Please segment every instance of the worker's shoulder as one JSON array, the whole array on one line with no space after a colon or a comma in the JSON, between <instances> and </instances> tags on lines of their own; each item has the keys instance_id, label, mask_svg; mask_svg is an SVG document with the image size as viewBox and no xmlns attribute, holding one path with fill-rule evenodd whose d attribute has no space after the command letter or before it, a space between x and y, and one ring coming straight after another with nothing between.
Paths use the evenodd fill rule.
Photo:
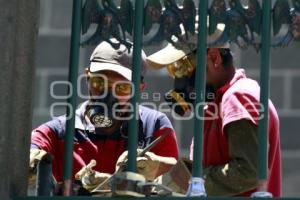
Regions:
<instances>
[{"instance_id":1,"label":"worker's shoulder","mask_svg":"<svg viewBox=\"0 0 300 200\"><path fill-rule=\"evenodd\" d=\"M224 98L229 98L233 95L242 95L251 96L255 98L255 99L259 99L260 88L259 84L255 80L248 78L241 78L231 85L229 89L224 93Z\"/></svg>"},{"instance_id":2,"label":"worker's shoulder","mask_svg":"<svg viewBox=\"0 0 300 200\"><path fill-rule=\"evenodd\" d=\"M149 118L167 118L166 114L154 109L141 105L139 105L139 113L142 118L144 117Z\"/></svg>"},{"instance_id":3,"label":"worker's shoulder","mask_svg":"<svg viewBox=\"0 0 300 200\"><path fill-rule=\"evenodd\" d=\"M58 138L62 138L64 136L66 129L66 115L61 115L63 116L55 117L54 117L49 121L41 125L42 126L46 126L52 130L58 137Z\"/></svg>"},{"instance_id":4,"label":"worker's shoulder","mask_svg":"<svg viewBox=\"0 0 300 200\"><path fill-rule=\"evenodd\" d=\"M147 130L152 133L156 130L158 130L162 128L169 128L173 129L173 127L169 119L166 114L154 109L144 106L140 105L139 108L139 112L140 118L143 124L145 130Z\"/></svg>"},{"instance_id":5,"label":"worker's shoulder","mask_svg":"<svg viewBox=\"0 0 300 200\"><path fill-rule=\"evenodd\" d=\"M66 114L56 117L57 116L53 116L51 120L45 123L45 125L52 129L59 137L61 137L65 135L66 127L66 123L68 119L72 119L71 116L72 118L71 113L68 117ZM79 105L75 112L75 128L78 128L84 130L85 128L83 122L84 118L84 114L88 101L86 101L80 104Z\"/></svg>"}]
</instances>

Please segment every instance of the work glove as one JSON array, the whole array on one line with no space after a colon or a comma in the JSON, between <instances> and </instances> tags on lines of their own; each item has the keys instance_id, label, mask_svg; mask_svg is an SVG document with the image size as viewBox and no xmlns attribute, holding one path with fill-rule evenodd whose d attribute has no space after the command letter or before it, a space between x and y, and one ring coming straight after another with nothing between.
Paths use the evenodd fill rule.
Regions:
<instances>
[{"instance_id":1,"label":"work glove","mask_svg":"<svg viewBox=\"0 0 300 200\"><path fill-rule=\"evenodd\" d=\"M47 152L41 149L30 149L30 160L29 167L30 169L34 169L37 165L39 162L40 161L42 160L45 155L47 155Z\"/></svg>"},{"instance_id":2,"label":"work glove","mask_svg":"<svg viewBox=\"0 0 300 200\"><path fill-rule=\"evenodd\" d=\"M176 158L170 157L165 157L154 154L156 153L151 152L147 152L143 155L137 157L137 172L145 177L147 181L153 181L159 176L171 169L171 167L175 165L177 162ZM121 154L122 155L118 158L116 166L116 171L123 171L125 170L127 166L128 156L128 151L126 151ZM138 156L142 149L139 149L138 148L137 152Z\"/></svg>"},{"instance_id":3,"label":"work glove","mask_svg":"<svg viewBox=\"0 0 300 200\"><path fill-rule=\"evenodd\" d=\"M95 172L89 175L86 175L81 178L81 182L83 187L84 188L90 192L92 191L104 181L110 177L112 175L107 173L102 173L95 171L93 171ZM101 190L110 190L110 188L108 184L106 184L101 187Z\"/></svg>"},{"instance_id":4,"label":"work glove","mask_svg":"<svg viewBox=\"0 0 300 200\"><path fill-rule=\"evenodd\" d=\"M111 174L98 172L92 169L96 164L96 162L95 160L91 160L91 162L86 166L76 173L75 178L76 179L81 181L82 185L82 187L90 192L91 192L104 181L110 177L111 177ZM110 188L108 184L108 183L101 186L101 190L109 190Z\"/></svg>"},{"instance_id":5,"label":"work glove","mask_svg":"<svg viewBox=\"0 0 300 200\"><path fill-rule=\"evenodd\" d=\"M29 169L28 184L30 187L35 186L36 182L36 167L39 162L48 154L47 152L41 149L30 149L30 156Z\"/></svg>"}]
</instances>

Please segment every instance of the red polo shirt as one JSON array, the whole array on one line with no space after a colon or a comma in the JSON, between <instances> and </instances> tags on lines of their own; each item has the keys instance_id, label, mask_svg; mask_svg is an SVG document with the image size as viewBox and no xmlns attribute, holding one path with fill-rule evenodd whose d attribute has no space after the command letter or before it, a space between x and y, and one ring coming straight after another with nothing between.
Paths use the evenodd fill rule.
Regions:
<instances>
[{"instance_id":1,"label":"red polo shirt","mask_svg":"<svg viewBox=\"0 0 300 200\"><path fill-rule=\"evenodd\" d=\"M256 81L246 78L244 71L243 69L237 70L233 78L229 83L222 87L216 92L216 96L214 104L209 104L205 111L204 138L203 161L203 165L205 168L210 166L223 165L230 162L228 139L224 131L224 127L229 123L243 119L249 120L257 126L259 121L259 111L260 107L259 101L260 87ZM280 144L279 121L277 113L274 106L270 100L269 103L269 127L268 134L269 138L268 161L268 179L267 190L272 193L275 198L281 196L281 165ZM254 190L239 195L243 196L249 196ZM193 159L193 143L192 141L190 158Z\"/></svg>"}]
</instances>

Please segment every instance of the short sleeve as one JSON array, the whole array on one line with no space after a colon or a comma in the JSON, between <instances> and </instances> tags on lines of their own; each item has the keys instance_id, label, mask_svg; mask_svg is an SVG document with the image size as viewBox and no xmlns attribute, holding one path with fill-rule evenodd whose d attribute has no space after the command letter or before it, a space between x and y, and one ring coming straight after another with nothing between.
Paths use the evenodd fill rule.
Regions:
<instances>
[{"instance_id":1,"label":"short sleeve","mask_svg":"<svg viewBox=\"0 0 300 200\"><path fill-rule=\"evenodd\" d=\"M176 136L175 132L170 121L166 115L162 114L157 120L155 126L155 130L156 130L153 134L154 138L156 138L165 133L165 132L169 132L162 141L161 141L154 147L150 150L158 155L168 157L173 157L178 160L179 154L179 153Z\"/></svg>"},{"instance_id":2,"label":"short sleeve","mask_svg":"<svg viewBox=\"0 0 300 200\"><path fill-rule=\"evenodd\" d=\"M243 119L250 120L253 124L258 125L260 104L259 103L255 98L248 94L236 92L237 93L232 93L223 97L222 102L220 108L220 113L222 120L222 126L223 130L226 125L232 122L237 121Z\"/></svg>"}]
</instances>

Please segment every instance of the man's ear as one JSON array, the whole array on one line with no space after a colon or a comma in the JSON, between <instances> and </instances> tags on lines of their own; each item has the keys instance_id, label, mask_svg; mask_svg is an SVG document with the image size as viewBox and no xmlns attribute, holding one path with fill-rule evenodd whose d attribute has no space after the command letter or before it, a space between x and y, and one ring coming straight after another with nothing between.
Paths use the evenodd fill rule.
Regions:
<instances>
[{"instance_id":1,"label":"man's ear","mask_svg":"<svg viewBox=\"0 0 300 200\"><path fill-rule=\"evenodd\" d=\"M215 67L217 67L221 65L222 63L222 58L218 49L216 48L210 48L208 52L209 55L211 59L214 64Z\"/></svg>"}]
</instances>

